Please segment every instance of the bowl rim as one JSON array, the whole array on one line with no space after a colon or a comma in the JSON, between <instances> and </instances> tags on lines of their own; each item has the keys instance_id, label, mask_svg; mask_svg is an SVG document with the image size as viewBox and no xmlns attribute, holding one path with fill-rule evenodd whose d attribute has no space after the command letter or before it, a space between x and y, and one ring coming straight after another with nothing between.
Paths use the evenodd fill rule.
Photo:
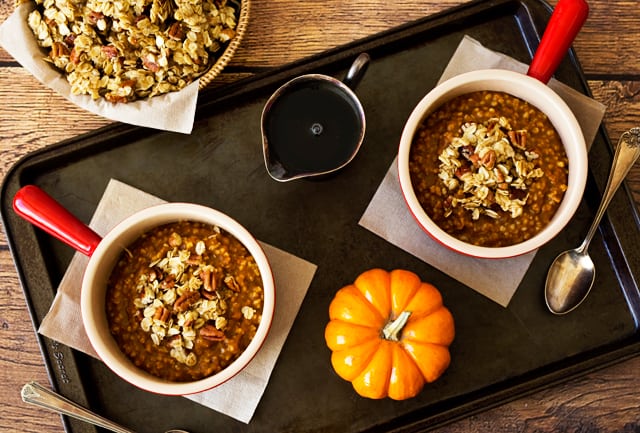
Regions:
<instances>
[{"instance_id":1,"label":"bowl rim","mask_svg":"<svg viewBox=\"0 0 640 433\"><path fill-rule=\"evenodd\" d=\"M138 212L125 219L105 235L90 258L83 277L81 293L81 313L85 331L94 350L100 359L117 375L126 381L144 390L163 395L186 395L202 392L220 385L236 375L249 364L263 345L268 335L272 323L275 310L275 284L270 264L262 247L249 231L229 216L219 211L205 206L188 203L166 203L149 207ZM107 287L99 281L108 277L121 251L144 232L165 223L174 222L181 220L192 220L215 224L237 238L249 251L256 261L262 276L264 295L262 318L254 337L245 350L228 366L219 372L196 381L186 382L174 382L156 377L135 366L118 347L109 331L104 306L104 293Z\"/></svg>"},{"instance_id":2,"label":"bowl rim","mask_svg":"<svg viewBox=\"0 0 640 433\"><path fill-rule=\"evenodd\" d=\"M565 226L577 210L584 192L588 171L588 153L582 130L573 112L559 95L545 84L534 78L518 72L500 69L482 69L461 74L453 77L436 86L419 101L408 118L401 135L398 153L398 173L402 194L410 212L421 228L431 237L439 243L455 251L473 257L495 259L514 257L534 251L556 236ZM526 241L503 247L487 247L474 245L460 240L447 233L432 221L419 203L411 182L409 171L409 152L416 129L423 119L444 102L456 96L478 90L487 90L502 91L527 101L545 113L553 124L561 138L570 161L568 188L558 209L549 224L534 236ZM576 143L576 146L568 146L564 143ZM545 109L539 106L545 104Z\"/></svg>"}]
</instances>

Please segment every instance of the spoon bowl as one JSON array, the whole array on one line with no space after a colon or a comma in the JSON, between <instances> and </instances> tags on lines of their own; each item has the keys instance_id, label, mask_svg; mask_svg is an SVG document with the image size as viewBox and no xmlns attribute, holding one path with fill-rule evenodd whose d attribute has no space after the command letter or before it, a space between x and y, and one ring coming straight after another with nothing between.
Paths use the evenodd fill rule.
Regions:
<instances>
[{"instance_id":1,"label":"spoon bowl","mask_svg":"<svg viewBox=\"0 0 640 433\"><path fill-rule=\"evenodd\" d=\"M640 128L636 127L622 134L614 154L612 166L602 199L593 222L583 242L578 248L566 251L558 255L549 269L545 286L545 298L547 306L552 313L559 315L565 314L573 310L581 304L590 292L595 278L595 266L588 253L588 247L613 196L633 165L640 155Z\"/></svg>"}]
</instances>

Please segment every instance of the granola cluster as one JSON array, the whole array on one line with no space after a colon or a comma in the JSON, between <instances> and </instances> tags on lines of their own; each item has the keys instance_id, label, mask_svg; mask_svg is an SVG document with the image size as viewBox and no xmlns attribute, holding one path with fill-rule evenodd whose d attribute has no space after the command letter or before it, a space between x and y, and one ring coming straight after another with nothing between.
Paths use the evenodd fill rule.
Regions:
<instances>
[{"instance_id":1,"label":"granola cluster","mask_svg":"<svg viewBox=\"0 0 640 433\"><path fill-rule=\"evenodd\" d=\"M514 131L505 117L490 119L486 124L466 123L461 128L462 135L454 138L439 156L440 163L438 176L449 191L445 204L445 216L450 215L455 207L459 206L471 212L475 221L483 214L493 218L498 218L497 208L510 214L512 218L520 217L528 197L528 189L533 180L544 175L543 170L534 163L540 157L537 153L526 149L527 130Z\"/></svg>"},{"instance_id":2,"label":"granola cluster","mask_svg":"<svg viewBox=\"0 0 640 433\"><path fill-rule=\"evenodd\" d=\"M238 0L20 0L35 2L35 9L28 15L28 23L40 46L49 51L46 60L65 73L73 94L88 94L94 99L104 98L111 102L126 102L179 90L206 72L223 52L226 45L234 36L240 8Z\"/></svg>"}]
</instances>

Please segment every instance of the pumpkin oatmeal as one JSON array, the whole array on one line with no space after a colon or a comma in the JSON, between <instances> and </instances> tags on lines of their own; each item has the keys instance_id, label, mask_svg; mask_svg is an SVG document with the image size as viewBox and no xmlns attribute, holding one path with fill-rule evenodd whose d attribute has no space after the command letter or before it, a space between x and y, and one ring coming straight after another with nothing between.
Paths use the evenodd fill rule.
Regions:
<instances>
[{"instance_id":1,"label":"pumpkin oatmeal","mask_svg":"<svg viewBox=\"0 0 640 433\"><path fill-rule=\"evenodd\" d=\"M547 225L557 210L567 188L568 178L568 159L560 138L547 116L531 104L503 92L479 91L457 97L445 103L423 121L413 140L409 161L409 167L412 184L419 202L432 220L447 233L465 242L485 247L502 247L519 243L531 238Z\"/></svg>"},{"instance_id":2,"label":"pumpkin oatmeal","mask_svg":"<svg viewBox=\"0 0 640 433\"><path fill-rule=\"evenodd\" d=\"M225 368L241 354L253 338L260 322L264 298L261 275L256 262L245 247L233 236L215 226L198 222L183 221L160 226L144 234L122 253L108 281L106 307L110 330L122 351L140 368L158 377L173 381L186 381L197 380L214 374Z\"/></svg>"}]
</instances>

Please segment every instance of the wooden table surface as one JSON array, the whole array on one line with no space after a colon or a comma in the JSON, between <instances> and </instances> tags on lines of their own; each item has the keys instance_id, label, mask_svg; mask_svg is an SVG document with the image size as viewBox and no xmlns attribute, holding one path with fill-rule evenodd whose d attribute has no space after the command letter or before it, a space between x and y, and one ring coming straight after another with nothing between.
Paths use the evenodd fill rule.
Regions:
<instances>
[{"instance_id":1,"label":"wooden table surface","mask_svg":"<svg viewBox=\"0 0 640 433\"><path fill-rule=\"evenodd\" d=\"M251 22L246 36L233 61L248 73L265 70L464 3L456 0L414 0L399 2L376 0L252 0ZM640 432L640 357L636 357L580 378L539 392L440 428L439 432ZM640 124L640 13L635 0L590 0L590 17L573 44L595 98L607 106L604 124L614 143L622 132ZM106 125L109 121L77 108L39 83L0 47L0 180L21 156L75 135ZM58 415L23 404L18 394L23 384L33 379L48 384L44 365L4 233L0 237L0 396L0 430L6 432L62 432L63 428ZM636 203L640 205L640 166L636 165L627 179ZM13 11L13 0L0 0L0 23Z\"/></svg>"}]
</instances>

